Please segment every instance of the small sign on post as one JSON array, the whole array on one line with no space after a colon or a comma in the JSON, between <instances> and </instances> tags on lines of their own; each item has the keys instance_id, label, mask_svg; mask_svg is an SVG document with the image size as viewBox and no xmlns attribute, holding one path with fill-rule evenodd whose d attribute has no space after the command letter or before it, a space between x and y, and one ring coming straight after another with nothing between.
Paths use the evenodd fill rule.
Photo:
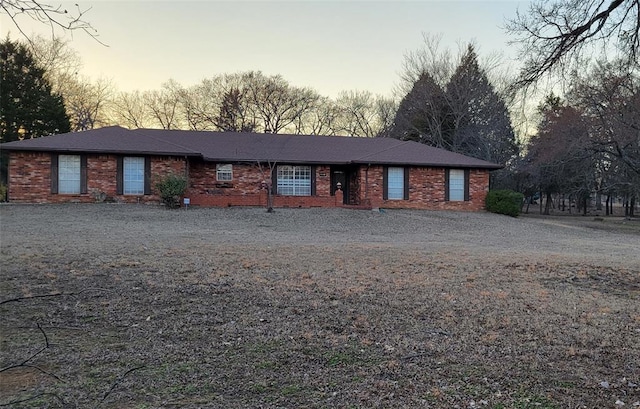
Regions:
<instances>
[{"instance_id":1,"label":"small sign on post","mask_svg":"<svg viewBox=\"0 0 640 409\"><path fill-rule=\"evenodd\" d=\"M185 198L187 197L183 198L183 201L185 209L187 209L190 204L190 198Z\"/></svg>"}]
</instances>

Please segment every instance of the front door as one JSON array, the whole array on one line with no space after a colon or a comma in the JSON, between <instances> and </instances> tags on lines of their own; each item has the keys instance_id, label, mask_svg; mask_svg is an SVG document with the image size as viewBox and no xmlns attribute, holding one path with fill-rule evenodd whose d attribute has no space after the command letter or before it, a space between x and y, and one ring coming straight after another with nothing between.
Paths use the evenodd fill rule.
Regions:
<instances>
[{"instance_id":1,"label":"front door","mask_svg":"<svg viewBox=\"0 0 640 409\"><path fill-rule=\"evenodd\" d=\"M343 204L349 204L349 173L348 168L344 167L331 167L331 195L334 196L339 183L343 192Z\"/></svg>"}]
</instances>

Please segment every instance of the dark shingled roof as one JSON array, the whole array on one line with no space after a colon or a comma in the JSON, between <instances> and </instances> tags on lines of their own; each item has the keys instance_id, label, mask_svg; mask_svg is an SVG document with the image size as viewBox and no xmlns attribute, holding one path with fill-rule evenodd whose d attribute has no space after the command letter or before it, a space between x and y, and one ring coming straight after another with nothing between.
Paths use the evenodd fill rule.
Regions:
<instances>
[{"instance_id":1,"label":"dark shingled roof","mask_svg":"<svg viewBox=\"0 0 640 409\"><path fill-rule=\"evenodd\" d=\"M63 134L7 143L0 146L3 150L26 151L44 151L78 153L143 154L200 157L207 161L228 162L265 162L325 164L378 164L497 169L502 167L496 164L414 142L387 138L365 138L330 136L295 135L173 130L144 129L130 130L115 126L80 132Z\"/></svg>"}]
</instances>

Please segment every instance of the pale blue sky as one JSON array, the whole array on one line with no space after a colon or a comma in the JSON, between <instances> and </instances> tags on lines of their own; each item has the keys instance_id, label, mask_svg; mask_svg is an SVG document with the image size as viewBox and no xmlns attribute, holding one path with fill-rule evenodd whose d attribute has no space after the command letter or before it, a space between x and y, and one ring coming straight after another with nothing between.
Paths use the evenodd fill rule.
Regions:
<instances>
[{"instance_id":1,"label":"pale blue sky","mask_svg":"<svg viewBox=\"0 0 640 409\"><path fill-rule=\"evenodd\" d=\"M195 1L183 0L165 1L77 0L82 9L92 8L85 16L99 32L99 39L109 46L104 47L78 31L73 36L71 46L81 54L84 65L82 73L93 78L104 77L111 79L120 91L156 89L165 81L171 78L186 86L193 85L208 77L223 73L260 70L267 74L280 74L293 85L312 87L322 94L333 97L343 90L365 90L389 96L399 79L404 54L422 46L422 33L441 34L443 44L456 51L458 42L475 41L482 55L502 51L507 59L514 58L516 50L507 44L509 39L503 29L506 19L513 18L517 10L526 11L528 1L265 1ZM0 18L0 32L4 38L9 30L13 39L20 35L3 14ZM21 19L26 33L35 32L50 35L50 29ZM72 8L75 1L63 5ZM52 4L59 4L54 0L47 0Z\"/></svg>"}]
</instances>

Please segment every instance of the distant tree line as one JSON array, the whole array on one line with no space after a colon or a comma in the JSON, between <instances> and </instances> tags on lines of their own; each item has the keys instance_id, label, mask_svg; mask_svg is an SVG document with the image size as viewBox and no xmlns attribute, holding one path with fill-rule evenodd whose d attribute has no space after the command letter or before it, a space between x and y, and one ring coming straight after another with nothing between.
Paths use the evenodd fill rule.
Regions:
<instances>
[{"instance_id":1,"label":"distant tree line","mask_svg":"<svg viewBox=\"0 0 640 409\"><path fill-rule=\"evenodd\" d=\"M5 39L4 46L18 47L28 55L32 65L37 68L50 89L50 93L62 99L72 131L81 131L109 125L119 125L131 128L149 128L257 132L375 137L387 132L393 120L396 108L395 100L363 91L343 91L335 98L324 97L311 88L294 86L279 75L266 75L258 71L216 75L192 86L185 86L169 79L157 90L118 92L110 81L103 79L93 80L80 74L82 64L79 55L59 38L49 39L37 36L26 43ZM3 137L3 141L15 140L20 136L9 129L15 135ZM31 127L24 125L29 132L28 137L41 135L31 132Z\"/></svg>"},{"instance_id":2,"label":"distant tree line","mask_svg":"<svg viewBox=\"0 0 640 409\"><path fill-rule=\"evenodd\" d=\"M565 98L550 93L538 108L539 117L538 130L531 138L525 152L515 164L513 177L514 187L529 196L537 194L546 199L543 213L548 214L555 197L556 207L570 211L573 204L585 214L592 199L596 199L596 205L599 209L604 201L604 215L610 215L614 199L622 198L626 216L633 216L640 193L640 77L637 72L626 69L625 62L599 62L584 74L575 74Z\"/></svg>"}]
</instances>

